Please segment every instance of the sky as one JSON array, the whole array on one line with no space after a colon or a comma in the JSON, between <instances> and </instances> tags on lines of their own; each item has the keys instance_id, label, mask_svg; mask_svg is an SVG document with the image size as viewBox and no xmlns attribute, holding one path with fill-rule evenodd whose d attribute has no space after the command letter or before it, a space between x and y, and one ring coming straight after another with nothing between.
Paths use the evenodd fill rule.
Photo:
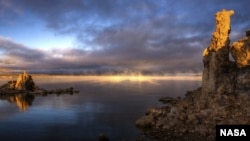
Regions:
<instances>
[{"instance_id":1,"label":"sky","mask_svg":"<svg viewBox=\"0 0 250 141\"><path fill-rule=\"evenodd\" d=\"M202 60L202 52L209 44L211 40L211 35L215 28L215 23L214 16L216 12L224 9L236 11L231 20L232 28L230 38L232 42L240 39L245 36L245 31L250 28L250 15L249 2L245 0L152 0L47 0L0 0L0 71L18 71L27 70L31 72L42 73L61 73L98 74L102 73L145 74L159 74L198 73L202 72L203 67Z\"/></svg>"}]
</instances>

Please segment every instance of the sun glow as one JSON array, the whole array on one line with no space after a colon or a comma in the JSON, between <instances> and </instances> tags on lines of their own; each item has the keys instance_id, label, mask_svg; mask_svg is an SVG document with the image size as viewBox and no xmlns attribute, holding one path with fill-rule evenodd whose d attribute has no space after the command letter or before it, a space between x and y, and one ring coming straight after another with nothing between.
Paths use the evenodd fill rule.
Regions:
<instances>
[{"instance_id":1,"label":"sun glow","mask_svg":"<svg viewBox=\"0 0 250 141\"><path fill-rule=\"evenodd\" d=\"M34 76L34 79L39 79L40 83L41 83L44 78L44 82L48 83L48 77L50 78L50 82L53 83L53 81L58 82L58 80L63 79L67 79L68 82L85 81L95 82L102 83L120 83L124 82L141 83L146 83L157 84L159 81L164 80L168 80L175 81L180 80L195 81L199 81L201 80L201 76L152 76L134 75L116 75L98 76L86 76L68 75L48 75L42 76Z\"/></svg>"}]
</instances>

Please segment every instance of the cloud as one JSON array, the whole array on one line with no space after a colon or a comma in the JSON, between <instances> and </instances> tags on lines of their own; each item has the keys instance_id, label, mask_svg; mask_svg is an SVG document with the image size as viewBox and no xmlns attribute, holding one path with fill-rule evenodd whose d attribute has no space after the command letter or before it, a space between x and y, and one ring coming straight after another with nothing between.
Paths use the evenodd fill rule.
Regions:
<instances>
[{"instance_id":1,"label":"cloud","mask_svg":"<svg viewBox=\"0 0 250 141\"><path fill-rule=\"evenodd\" d=\"M21 44L16 43L10 39L0 36L0 51L2 55L1 60L2 65L6 67L14 68L18 67L22 68L28 67L27 65L31 63L29 62L34 62L37 60L41 60L43 59L45 55L41 52L37 50L30 49Z\"/></svg>"},{"instance_id":2,"label":"cloud","mask_svg":"<svg viewBox=\"0 0 250 141\"><path fill-rule=\"evenodd\" d=\"M5 52L5 55L10 56L15 56L16 59L22 59L24 61L30 61L32 59L37 59L39 60L43 58L44 57L41 51L36 50L32 49L30 49L21 44L17 43L16 43L10 39L3 37L0 36L0 47L1 51Z\"/></svg>"},{"instance_id":3,"label":"cloud","mask_svg":"<svg viewBox=\"0 0 250 141\"><path fill-rule=\"evenodd\" d=\"M248 0L243 0L239 2L234 0L223 0L219 1L215 0L208 1L192 0L183 0L179 1L171 0L161 0L157 1L151 0L130 1L120 0L77 0L73 1L69 0L45 0L41 1L27 0L21 1L13 1L9 2L12 7L19 6L25 13L30 13L41 20L46 24L46 28L57 34L62 35L74 36L78 41L78 46L70 49L53 49L49 52L30 49L20 44L17 44L10 41L5 41L5 55L28 63L30 67L40 68L35 66L36 63L45 68L56 69L76 69L84 71L89 70L109 70L128 71L132 70L141 71L184 72L198 72L202 71L202 50L209 45L211 34L215 27L214 14L221 9L235 9L235 14L232 18L232 32L231 37L233 42L243 36L245 30L250 27L249 19ZM8 51L10 47L16 46Z\"/></svg>"},{"instance_id":4,"label":"cloud","mask_svg":"<svg viewBox=\"0 0 250 141\"><path fill-rule=\"evenodd\" d=\"M13 20L16 20L21 14L22 16L22 11L19 6L13 5L12 1L6 0L0 0L0 24L12 24L13 22Z\"/></svg>"}]
</instances>

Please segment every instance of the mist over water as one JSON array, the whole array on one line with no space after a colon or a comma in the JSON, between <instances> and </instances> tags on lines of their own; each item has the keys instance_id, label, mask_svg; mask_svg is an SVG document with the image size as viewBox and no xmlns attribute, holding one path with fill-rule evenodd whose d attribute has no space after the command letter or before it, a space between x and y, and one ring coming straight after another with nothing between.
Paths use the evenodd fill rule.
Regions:
<instances>
[{"instance_id":1,"label":"mist over water","mask_svg":"<svg viewBox=\"0 0 250 141\"><path fill-rule=\"evenodd\" d=\"M6 140L45 140L50 141L55 140L66 141L70 140L79 141L85 141L97 140L100 133L103 133L108 136L110 140L135 140L141 133L135 126L135 121L145 113L146 109L152 106L160 106L159 98L165 96L176 97L180 96L183 97L187 90L192 90L201 86L201 81L200 77L147 77L139 76L135 77L119 76L50 76L46 77L34 77L34 80L39 87L50 89L70 87L80 91L80 93L72 95L59 95L37 96L28 103L26 110L22 110L20 104L22 101L10 103L8 100L0 100L0 138ZM8 80L1 80L1 85Z\"/></svg>"}]
</instances>

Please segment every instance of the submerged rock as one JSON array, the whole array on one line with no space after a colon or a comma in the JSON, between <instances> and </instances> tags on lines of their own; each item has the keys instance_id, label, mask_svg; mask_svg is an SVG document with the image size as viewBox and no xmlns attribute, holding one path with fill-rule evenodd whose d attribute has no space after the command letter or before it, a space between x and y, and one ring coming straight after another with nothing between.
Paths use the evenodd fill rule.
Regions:
<instances>
[{"instance_id":1,"label":"submerged rock","mask_svg":"<svg viewBox=\"0 0 250 141\"><path fill-rule=\"evenodd\" d=\"M102 133L101 133L98 138L98 141L109 141L108 137Z\"/></svg>"}]
</instances>

